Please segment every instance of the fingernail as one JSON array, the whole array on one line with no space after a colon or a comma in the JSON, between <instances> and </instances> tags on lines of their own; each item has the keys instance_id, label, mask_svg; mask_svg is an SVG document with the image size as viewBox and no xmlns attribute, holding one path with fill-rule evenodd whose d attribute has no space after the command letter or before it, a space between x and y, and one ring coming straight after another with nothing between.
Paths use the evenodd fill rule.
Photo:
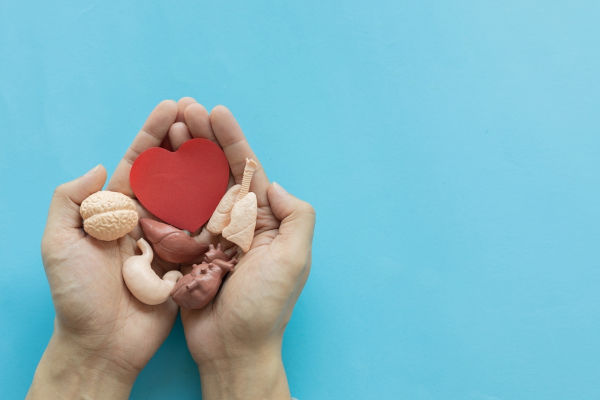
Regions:
<instances>
[{"instance_id":1,"label":"fingernail","mask_svg":"<svg viewBox=\"0 0 600 400\"><path fill-rule=\"evenodd\" d=\"M84 176L88 176L93 174L100 168L100 164L97 165L90 170L84 174Z\"/></svg>"},{"instance_id":2,"label":"fingernail","mask_svg":"<svg viewBox=\"0 0 600 400\"><path fill-rule=\"evenodd\" d=\"M274 190L278 191L281 194L288 194L288 192L279 184L277 182L273 182L273 183Z\"/></svg>"}]
</instances>

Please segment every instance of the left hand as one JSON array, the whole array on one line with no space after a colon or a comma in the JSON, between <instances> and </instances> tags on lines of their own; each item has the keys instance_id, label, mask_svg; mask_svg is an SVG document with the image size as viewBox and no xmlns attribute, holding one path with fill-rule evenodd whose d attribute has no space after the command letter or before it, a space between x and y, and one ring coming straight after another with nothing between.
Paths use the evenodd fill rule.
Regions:
<instances>
[{"instance_id":1,"label":"left hand","mask_svg":"<svg viewBox=\"0 0 600 400\"><path fill-rule=\"evenodd\" d=\"M287 193L281 186L271 184L260 164L251 183L251 190L257 195L258 213L254 239L250 250L241 257L234 270L223 283L217 295L205 308L197 310L181 308L181 317L190 353L198 365L201 378L203 399L241 398L290 399L290 394L281 356L283 334L299 295L308 277L311 264L311 247L316 214L311 205ZM184 110L185 124L177 122L171 130L178 134L169 136L174 149L191 138L205 138L218 144L223 150L228 160L231 172L230 186L241 181L247 157L258 162L241 129L231 112L223 106L217 106L209 115L205 108L190 98L183 98L179 103ZM218 240L205 229L197 237L198 241Z\"/></svg>"}]
</instances>

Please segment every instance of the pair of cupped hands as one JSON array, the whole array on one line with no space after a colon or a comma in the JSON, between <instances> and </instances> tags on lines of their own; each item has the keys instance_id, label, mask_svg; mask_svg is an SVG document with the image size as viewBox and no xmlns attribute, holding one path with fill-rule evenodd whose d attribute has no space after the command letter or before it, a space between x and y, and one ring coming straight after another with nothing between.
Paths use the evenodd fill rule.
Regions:
<instances>
[{"instance_id":1,"label":"pair of cupped hands","mask_svg":"<svg viewBox=\"0 0 600 400\"><path fill-rule=\"evenodd\" d=\"M80 202L93 193L103 189L108 174L100 164L81 177L57 187L52 199L42 243L42 256L56 312L53 335L36 371L29 393L29 398L127 398L137 376L155 353L171 331L179 309L172 299L161 305L149 306L141 303L129 292L122 279L121 268L124 261L136 253L136 241L143 235L139 227L118 241L102 242L85 234L79 212ZM289 390L281 358L283 332L309 273L315 213L310 205L286 192L279 184L270 183L260 163L250 187L259 200L255 236L251 249L243 255L214 300L202 310L181 309L181 317L189 350L199 369L204 400L230 398L258 398L289 399ZM228 160L231 172L230 186L241 181L246 158L257 160L233 114L224 106L217 106L210 113L192 98L186 97L177 101L165 100L154 109L118 165L106 188L135 198L129 183L130 169L137 156L148 148L161 146L175 150L190 138L206 138L220 145ZM156 256L153 268L160 276L165 270ZM204 229L196 240L215 240ZM139 217L151 217L138 202Z\"/></svg>"}]
</instances>

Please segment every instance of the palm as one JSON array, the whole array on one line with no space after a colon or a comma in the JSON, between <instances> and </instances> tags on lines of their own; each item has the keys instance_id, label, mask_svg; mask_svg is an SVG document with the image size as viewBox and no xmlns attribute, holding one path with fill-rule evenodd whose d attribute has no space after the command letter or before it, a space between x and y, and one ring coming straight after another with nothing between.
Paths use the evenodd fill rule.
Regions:
<instances>
[{"instance_id":1,"label":"palm","mask_svg":"<svg viewBox=\"0 0 600 400\"><path fill-rule=\"evenodd\" d=\"M257 196L258 211L255 235L250 251L242 256L232 273L228 275L216 297L202 310L181 309L181 314L189 349L196 362L200 363L204 360L218 359L237 348L241 353L246 345L270 339L282 331L290 317L293 306L308 276L308 263L304 269L287 268L285 258L279 253L278 234L280 223L270 207L267 194L269 182L263 170L259 169L254 176L251 189ZM182 127L176 147L191 137L202 137L216 142L223 148L231 168L230 184L241 183L246 157L256 159L237 123L229 111L223 107L216 107L209 117L200 105L192 104L185 110L185 121L189 129L188 137L184 134L186 129Z\"/></svg>"},{"instance_id":2,"label":"palm","mask_svg":"<svg viewBox=\"0 0 600 400\"><path fill-rule=\"evenodd\" d=\"M275 325L283 328L289 317L291 310L286 307L287 300L293 294L289 287L279 283L287 281L280 264L274 261L271 244L278 231L274 227L257 235L252 249L244 255L223 284L218 294L210 304L201 310L182 309L182 319L191 353L198 362L204 359L211 359L223 353L226 347L230 349L263 338L267 338ZM190 338L202 338L201 342ZM255 307L260 303L260 308Z\"/></svg>"},{"instance_id":3,"label":"palm","mask_svg":"<svg viewBox=\"0 0 600 400\"><path fill-rule=\"evenodd\" d=\"M59 261L60 255L46 252L48 277L52 288L58 321L62 328L85 338L84 346L91 350L99 351L111 358L121 358L128 361L133 368L141 369L167 336L173 323L177 310L171 302L155 307L144 305L132 296L124 284L121 275L122 262L134 254L135 239L130 236L111 242L100 242L88 236L63 241L67 246L59 251L69 254L68 258ZM55 261L61 265L54 265Z\"/></svg>"},{"instance_id":4,"label":"palm","mask_svg":"<svg viewBox=\"0 0 600 400\"><path fill-rule=\"evenodd\" d=\"M91 238L84 233L79 215L79 203L90 194L83 189L71 186L69 190L59 188L55 195L62 198L52 202L48 221L42 242L42 254L55 305L58 329L70 335L87 351L96 351L104 357L130 368L141 369L168 335L177 314L176 304L171 300L159 306L149 306L141 303L130 294L122 279L121 268L124 261L136 253L136 240L142 235L139 227L126 236L116 241L104 242ZM161 145L177 116L177 105L170 100L159 104L153 111L121 161L107 186L107 190L120 192L133 198L133 193L129 184L129 171L136 157L147 148ZM93 177L95 190L101 190L107 175L104 170ZM154 266L158 274L172 267L157 260ZM146 216L147 212L138 204L139 216ZM60 217L67 213L70 218Z\"/></svg>"}]
</instances>

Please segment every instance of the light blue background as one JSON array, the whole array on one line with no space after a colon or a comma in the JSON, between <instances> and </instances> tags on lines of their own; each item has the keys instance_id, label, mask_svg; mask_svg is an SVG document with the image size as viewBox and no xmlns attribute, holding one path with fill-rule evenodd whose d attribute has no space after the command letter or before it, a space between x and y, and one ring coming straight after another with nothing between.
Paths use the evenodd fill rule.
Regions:
<instances>
[{"instance_id":1,"label":"light blue background","mask_svg":"<svg viewBox=\"0 0 600 400\"><path fill-rule=\"evenodd\" d=\"M600 182L598 169L600 152L600 4L596 1L317 1L147 2L0 2L0 223L1 284L0 399L23 398L52 329L53 308L40 257L39 244L53 187L81 174L101 161L111 172L154 105L162 99L191 95L209 107L222 103L232 108L269 175L291 192L313 203L318 213L312 273L285 335L284 360L293 394L301 399L600 399ZM200 385L178 321L170 337L137 379L132 399L200 398Z\"/></svg>"}]
</instances>

